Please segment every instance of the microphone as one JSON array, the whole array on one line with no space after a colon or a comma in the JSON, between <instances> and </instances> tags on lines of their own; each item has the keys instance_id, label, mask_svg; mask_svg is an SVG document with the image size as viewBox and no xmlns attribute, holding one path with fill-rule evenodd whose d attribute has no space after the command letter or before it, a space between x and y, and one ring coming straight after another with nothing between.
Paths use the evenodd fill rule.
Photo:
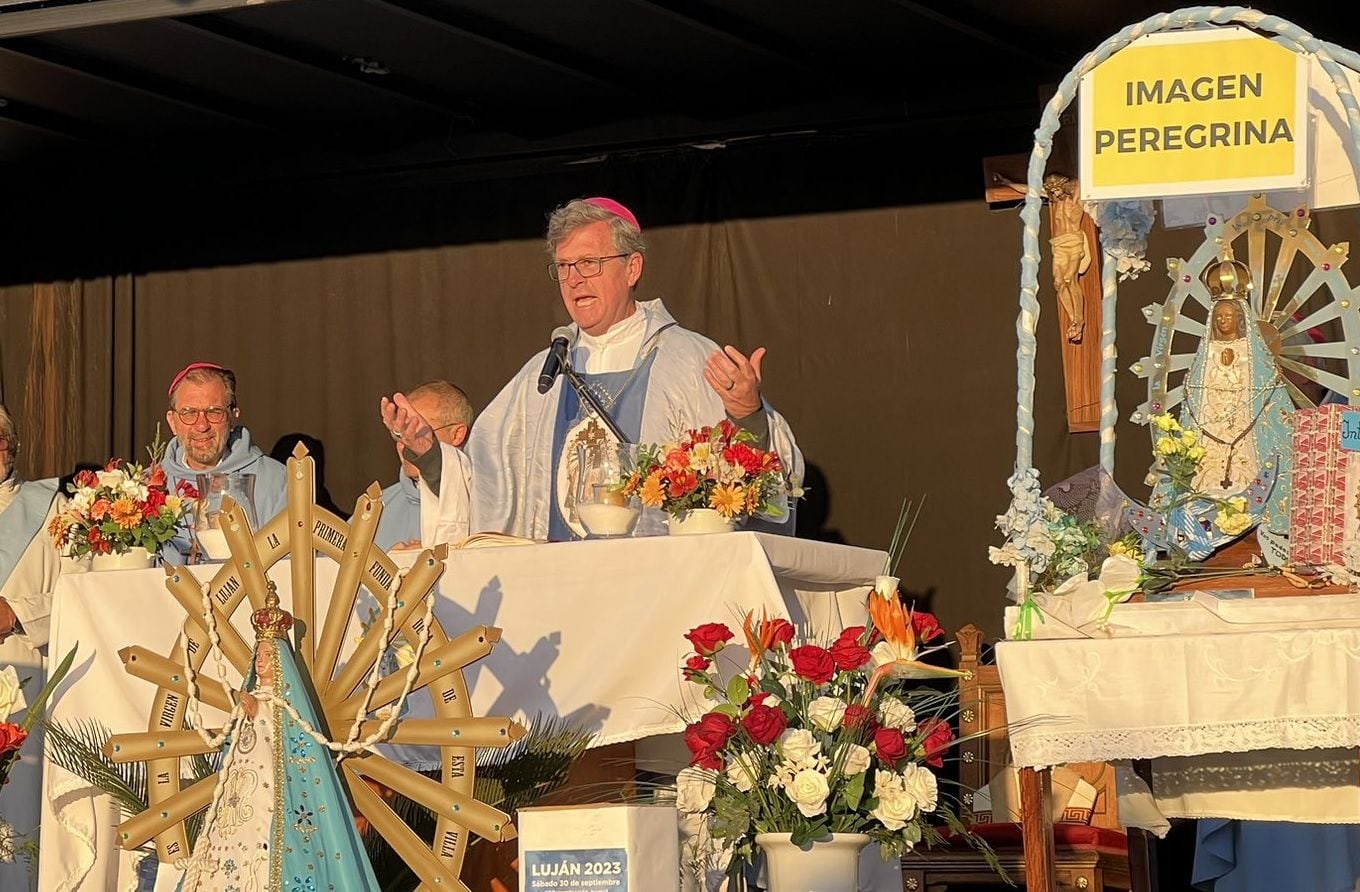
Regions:
<instances>
[{"instance_id":1,"label":"microphone","mask_svg":"<svg viewBox=\"0 0 1360 892\"><path fill-rule=\"evenodd\" d=\"M570 326L560 326L553 331L551 345L538 380L537 389L540 394L546 393L552 386L556 378L562 373L566 360L569 343L574 333Z\"/></svg>"}]
</instances>

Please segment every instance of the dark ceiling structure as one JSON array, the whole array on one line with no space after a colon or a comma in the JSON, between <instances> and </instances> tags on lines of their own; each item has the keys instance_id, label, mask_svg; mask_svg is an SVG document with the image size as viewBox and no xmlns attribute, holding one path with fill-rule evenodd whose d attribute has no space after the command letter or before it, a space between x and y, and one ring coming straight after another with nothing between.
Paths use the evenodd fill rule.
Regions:
<instances>
[{"instance_id":1,"label":"dark ceiling structure","mask_svg":"<svg viewBox=\"0 0 1360 892\"><path fill-rule=\"evenodd\" d=\"M945 141L953 129L1033 130L1041 91L1105 36L1160 9L1136 0L1017 2L998 0L323 0L0 0L0 170L25 183L196 178L261 182L436 170L482 171L586 162L613 153L719 148L747 141L902 129ZM1333 2L1282 2L1276 12L1336 43L1356 44L1360 20L1337 15Z\"/></svg>"}]
</instances>

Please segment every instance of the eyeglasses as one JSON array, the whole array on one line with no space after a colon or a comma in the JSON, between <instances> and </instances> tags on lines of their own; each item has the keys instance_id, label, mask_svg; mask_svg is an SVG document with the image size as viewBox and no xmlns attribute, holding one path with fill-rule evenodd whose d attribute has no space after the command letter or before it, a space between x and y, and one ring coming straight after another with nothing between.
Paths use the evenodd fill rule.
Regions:
<instances>
[{"instance_id":1,"label":"eyeglasses","mask_svg":"<svg viewBox=\"0 0 1360 892\"><path fill-rule=\"evenodd\" d=\"M554 261L548 263L547 268L550 278L558 282L570 276L570 270L574 269L582 278L592 278L601 275L603 263L608 260L629 257L629 252L601 257L586 257L573 262Z\"/></svg>"},{"instance_id":2,"label":"eyeglasses","mask_svg":"<svg viewBox=\"0 0 1360 892\"><path fill-rule=\"evenodd\" d=\"M214 406L202 409L187 407L174 411L183 424L195 424L201 414L211 424L219 424L226 420L230 409L226 407Z\"/></svg>"},{"instance_id":3,"label":"eyeglasses","mask_svg":"<svg viewBox=\"0 0 1360 892\"><path fill-rule=\"evenodd\" d=\"M437 432L457 425L463 422L454 421L442 425L431 428L431 432Z\"/></svg>"}]
</instances>

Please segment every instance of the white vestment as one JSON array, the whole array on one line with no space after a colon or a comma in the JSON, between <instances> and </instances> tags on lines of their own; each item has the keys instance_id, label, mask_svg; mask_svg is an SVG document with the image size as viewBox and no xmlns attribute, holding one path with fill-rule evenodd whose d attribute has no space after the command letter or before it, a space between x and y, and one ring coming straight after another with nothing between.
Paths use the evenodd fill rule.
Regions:
<instances>
[{"instance_id":1,"label":"white vestment","mask_svg":"<svg viewBox=\"0 0 1360 892\"><path fill-rule=\"evenodd\" d=\"M478 418L469 438L468 453L472 463L471 529L476 532L498 532L537 539L547 539L552 510L553 449L559 402L565 382L561 376L546 394L538 394L536 384L547 350L532 357ZM707 358L719 347L712 340L677 325L660 300L637 303L637 312L596 339L577 332L580 347L594 350L585 358L583 372L619 371L616 354L631 347L634 326L643 321L643 335L622 369L637 367L655 347L656 356L650 372L641 425L641 443L661 443L672 439L685 430L718 423L726 414L722 401L702 377ZM793 486L802 485L804 464L788 423L767 402L764 407L769 421L770 447L779 454ZM623 338L611 338L618 327L625 326Z\"/></svg>"},{"instance_id":2,"label":"white vestment","mask_svg":"<svg viewBox=\"0 0 1360 892\"><path fill-rule=\"evenodd\" d=\"M439 493L436 497L423 478L419 479L421 546L427 548L442 543L457 545L470 534L470 509L472 466L469 456L460 448L440 442L442 468Z\"/></svg>"},{"instance_id":3,"label":"white vestment","mask_svg":"<svg viewBox=\"0 0 1360 892\"><path fill-rule=\"evenodd\" d=\"M9 636L0 647L0 667L13 665L21 679L28 679L23 691L29 703L34 701L46 682L43 652L47 643L53 591L61 569L61 560L45 528L66 503L59 493L49 508L42 527L28 544L8 578L0 588L0 594L15 612L23 631ZM12 825L16 832L36 841L42 790L41 778L42 752L41 733L36 727L23 746L21 759L14 765L0 799L0 818ZM29 866L20 858L13 863L0 864L0 889L29 889ZM0 484L0 513L8 509L23 485L15 474Z\"/></svg>"}]
</instances>

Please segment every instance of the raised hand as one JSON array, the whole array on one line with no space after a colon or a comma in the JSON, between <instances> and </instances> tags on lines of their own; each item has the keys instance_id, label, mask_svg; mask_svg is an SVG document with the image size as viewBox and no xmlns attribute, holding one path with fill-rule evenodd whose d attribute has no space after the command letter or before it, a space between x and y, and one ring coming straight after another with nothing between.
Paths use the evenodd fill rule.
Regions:
<instances>
[{"instance_id":1,"label":"raised hand","mask_svg":"<svg viewBox=\"0 0 1360 892\"><path fill-rule=\"evenodd\" d=\"M390 399L383 397L380 403L380 411L383 422L392 437L415 456L421 456L437 445L432 427L412 405L404 394L397 393Z\"/></svg>"},{"instance_id":2,"label":"raised hand","mask_svg":"<svg viewBox=\"0 0 1360 892\"><path fill-rule=\"evenodd\" d=\"M729 345L721 351L716 351L708 358L704 371L704 378L721 399L728 415L734 419L745 418L762 408L761 387L761 366L766 350L763 346L753 351L749 359L734 347Z\"/></svg>"}]
</instances>

